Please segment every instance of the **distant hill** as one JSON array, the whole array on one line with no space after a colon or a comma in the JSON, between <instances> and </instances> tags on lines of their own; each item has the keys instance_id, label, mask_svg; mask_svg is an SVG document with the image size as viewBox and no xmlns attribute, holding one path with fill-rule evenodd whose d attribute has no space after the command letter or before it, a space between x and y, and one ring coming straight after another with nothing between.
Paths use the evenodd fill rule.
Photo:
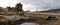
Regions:
<instances>
[{"instance_id":1,"label":"distant hill","mask_svg":"<svg viewBox=\"0 0 60 25\"><path fill-rule=\"evenodd\" d=\"M51 13L60 13L60 9L50 9L52 10L43 11L39 11L39 12L43 12L46 13L44 12L48 13L46 12Z\"/></svg>"}]
</instances>

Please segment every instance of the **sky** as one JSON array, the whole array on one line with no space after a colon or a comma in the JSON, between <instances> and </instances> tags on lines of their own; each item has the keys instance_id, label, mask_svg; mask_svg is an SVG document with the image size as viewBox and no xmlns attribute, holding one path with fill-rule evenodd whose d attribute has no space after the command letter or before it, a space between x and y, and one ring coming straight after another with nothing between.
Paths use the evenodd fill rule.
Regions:
<instances>
[{"instance_id":1,"label":"sky","mask_svg":"<svg viewBox=\"0 0 60 25\"><path fill-rule=\"evenodd\" d=\"M60 0L0 0L0 6L3 7L9 6L14 7L17 3L21 2L23 5L23 10L26 11L27 10L34 11L38 10L36 11L43 11L53 9L59 9L60 7Z\"/></svg>"},{"instance_id":2,"label":"sky","mask_svg":"<svg viewBox=\"0 0 60 25\"><path fill-rule=\"evenodd\" d=\"M0 0L0 6L3 7L9 6L14 7L14 5L15 5L20 1L16 0Z\"/></svg>"}]
</instances>

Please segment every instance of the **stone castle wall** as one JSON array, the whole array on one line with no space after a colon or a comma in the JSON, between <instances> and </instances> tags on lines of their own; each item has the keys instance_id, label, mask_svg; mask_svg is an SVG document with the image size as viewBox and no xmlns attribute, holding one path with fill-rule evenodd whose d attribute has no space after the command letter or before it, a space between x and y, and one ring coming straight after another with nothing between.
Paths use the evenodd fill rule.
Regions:
<instances>
[{"instance_id":1,"label":"stone castle wall","mask_svg":"<svg viewBox=\"0 0 60 25\"><path fill-rule=\"evenodd\" d=\"M0 14L20 14L17 12L21 12L19 11L23 12L22 8L22 4L21 3L17 3L15 7L10 7L2 8L1 6L0 10Z\"/></svg>"}]
</instances>

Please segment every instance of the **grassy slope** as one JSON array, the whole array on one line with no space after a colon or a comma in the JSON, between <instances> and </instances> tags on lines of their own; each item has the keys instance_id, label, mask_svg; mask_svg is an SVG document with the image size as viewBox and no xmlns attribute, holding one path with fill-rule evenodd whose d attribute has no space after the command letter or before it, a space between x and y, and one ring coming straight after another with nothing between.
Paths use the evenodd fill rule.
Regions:
<instances>
[{"instance_id":1,"label":"grassy slope","mask_svg":"<svg viewBox=\"0 0 60 25\"><path fill-rule=\"evenodd\" d=\"M58 20L57 21L50 21L50 23L47 23L46 25L60 25L60 14L57 14L57 13L37 13L37 12L33 12L33 13L27 13L26 16L30 16L30 17L36 17L37 19L36 19L37 21L34 21L40 23L42 22L43 25L44 21L46 22L45 20L40 20L40 19L38 19L39 17L43 17L43 19L48 17L48 16L53 15L53 16L56 16ZM38 18L37 17L38 17ZM33 18L34 19L34 18Z\"/></svg>"}]
</instances>

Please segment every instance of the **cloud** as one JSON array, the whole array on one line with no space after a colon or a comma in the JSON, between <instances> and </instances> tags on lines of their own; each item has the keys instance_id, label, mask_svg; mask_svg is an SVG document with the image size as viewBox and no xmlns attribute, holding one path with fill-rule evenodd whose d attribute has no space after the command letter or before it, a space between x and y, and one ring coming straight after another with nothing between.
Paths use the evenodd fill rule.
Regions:
<instances>
[{"instance_id":1,"label":"cloud","mask_svg":"<svg viewBox=\"0 0 60 25\"><path fill-rule=\"evenodd\" d=\"M16 4L17 3L21 1L15 0L0 0L0 6L3 7L10 6L14 7Z\"/></svg>"},{"instance_id":2,"label":"cloud","mask_svg":"<svg viewBox=\"0 0 60 25\"><path fill-rule=\"evenodd\" d=\"M29 7L24 8L24 11L26 8L26 10L30 9L28 10L34 10L35 12L36 9L40 11L52 9L55 9L60 8L60 0L22 0L21 2L25 5L23 6L30 5Z\"/></svg>"},{"instance_id":3,"label":"cloud","mask_svg":"<svg viewBox=\"0 0 60 25\"><path fill-rule=\"evenodd\" d=\"M0 0L0 6L3 7L9 6L14 7L17 3L21 2L23 5L23 10L25 10L36 11L36 10L41 11L45 10L54 9L60 8L60 0Z\"/></svg>"}]
</instances>

